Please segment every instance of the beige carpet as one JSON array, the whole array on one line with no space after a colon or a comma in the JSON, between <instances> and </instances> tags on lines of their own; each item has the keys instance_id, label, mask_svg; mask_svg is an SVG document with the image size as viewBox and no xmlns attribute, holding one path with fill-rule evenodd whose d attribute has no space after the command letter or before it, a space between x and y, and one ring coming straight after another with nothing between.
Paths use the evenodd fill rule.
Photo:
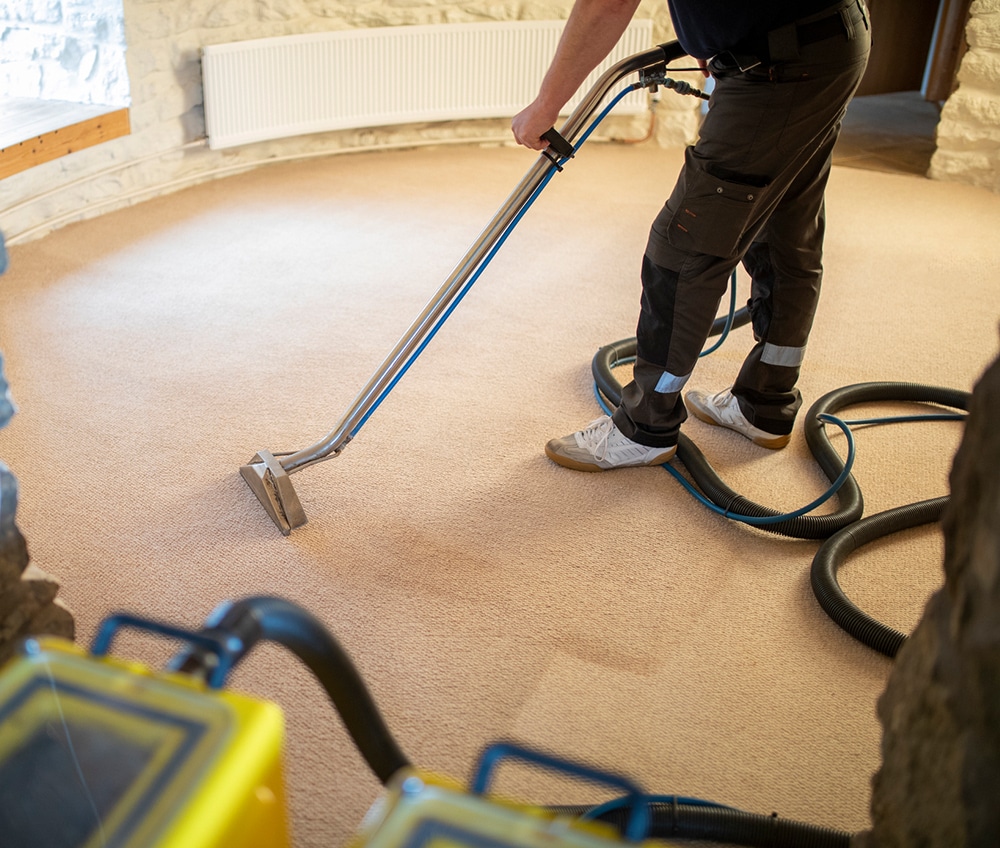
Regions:
<instances>
[{"instance_id":1,"label":"beige carpet","mask_svg":"<svg viewBox=\"0 0 1000 848\"><path fill-rule=\"evenodd\" d=\"M0 454L21 481L19 521L36 564L58 577L86 645L102 617L120 608L196 628L220 600L272 593L300 602L324 621L353 656L404 750L417 764L466 780L484 743L507 737L630 775L652 792L685 794L846 830L867 826L870 778L880 759L875 704L892 664L840 631L816 605L807 574L817 543L782 539L711 515L659 468L590 476L557 468L543 456L542 445L595 417L589 363L598 346L633 335L639 296L637 269L646 231L681 165L681 151L592 144L552 183L467 299L341 457L292 476L310 521L287 538L281 536L237 473L256 451L301 449L324 437L534 159L518 149L439 149L363 155L271 166L86 222L11 250L11 268L0 286L0 345L19 413L0 437ZM835 387L870 380L912 381L969 389L996 352L1000 301L1000 196L912 176L836 168L830 189L826 288L801 384L808 405ZM282 704L288 723L287 767L297 847L342 845L380 791L316 683L280 649L269 646L250 655L232 686ZM856 473L869 513L944 493L961 425L936 423L859 429ZM842 585L858 604L888 624L909 631L941 576L938 531L924 528L872 546L843 570ZM776 508L797 508L825 487L800 433L779 455L693 421L686 429L733 488ZM721 388L730 382L750 342L745 327L699 367L691 386ZM511 776L500 787L538 802L594 800L595 789ZM116 652L158 665L172 652L164 645L130 636Z\"/></svg>"},{"instance_id":2,"label":"beige carpet","mask_svg":"<svg viewBox=\"0 0 1000 848\"><path fill-rule=\"evenodd\" d=\"M885 172L927 175L936 146L936 130L940 117L940 105L927 101L917 90L856 97L849 104L834 155L835 164L848 164L852 167Z\"/></svg>"}]
</instances>

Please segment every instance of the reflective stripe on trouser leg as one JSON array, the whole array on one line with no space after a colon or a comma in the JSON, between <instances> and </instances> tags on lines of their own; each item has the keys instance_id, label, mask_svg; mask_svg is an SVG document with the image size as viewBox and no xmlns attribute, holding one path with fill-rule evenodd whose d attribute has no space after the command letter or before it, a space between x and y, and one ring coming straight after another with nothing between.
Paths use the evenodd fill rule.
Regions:
<instances>
[{"instance_id":1,"label":"reflective stripe on trouser leg","mask_svg":"<svg viewBox=\"0 0 1000 848\"><path fill-rule=\"evenodd\" d=\"M802 401L796 386L819 299L822 277L822 249L825 226L824 193L830 170L831 151L837 134L833 132L792 182L758 237L745 254L743 262L752 279L749 305L756 344L745 359L732 389L747 420L764 431L780 435L790 433Z\"/></svg>"},{"instance_id":2,"label":"reflective stripe on trouser leg","mask_svg":"<svg viewBox=\"0 0 1000 848\"><path fill-rule=\"evenodd\" d=\"M692 372L710 331L735 260L723 260L713 257L700 257L685 264L680 272L661 267L644 256L642 268L643 293L637 331L637 356L633 371L633 380L623 388L621 404L613 417L618 428L629 438L650 446L670 446L676 444L679 428L688 415L680 393Z\"/></svg>"}]
</instances>

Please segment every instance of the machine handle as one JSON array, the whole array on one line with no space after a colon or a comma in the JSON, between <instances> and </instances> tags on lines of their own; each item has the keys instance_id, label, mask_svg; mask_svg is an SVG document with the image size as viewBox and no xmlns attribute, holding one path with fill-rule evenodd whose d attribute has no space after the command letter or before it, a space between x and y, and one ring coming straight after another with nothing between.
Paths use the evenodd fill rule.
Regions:
<instances>
[{"instance_id":1,"label":"machine handle","mask_svg":"<svg viewBox=\"0 0 1000 848\"><path fill-rule=\"evenodd\" d=\"M541 139L549 142L549 148L560 156L567 158L573 158L575 151L573 145L566 139L553 127L548 130L540 136Z\"/></svg>"},{"instance_id":2,"label":"machine handle","mask_svg":"<svg viewBox=\"0 0 1000 848\"><path fill-rule=\"evenodd\" d=\"M614 787L625 793L632 810L625 833L626 839L636 842L642 840L648 832L650 821L650 813L645 795L638 786L626 778L510 743L500 742L487 747L481 756L471 789L473 794L483 795L489 784L493 769L504 758L517 759L598 783Z\"/></svg>"},{"instance_id":3,"label":"machine handle","mask_svg":"<svg viewBox=\"0 0 1000 848\"><path fill-rule=\"evenodd\" d=\"M209 687L215 689L221 688L234 663L236 657L242 648L242 643L235 637L202 632L196 632L127 614L120 613L108 617L102 623L92 644L91 654L96 657L106 656L110 649L111 643L119 631L125 627L130 627L185 642L197 646L215 658L215 663L208 671L206 681Z\"/></svg>"}]
</instances>

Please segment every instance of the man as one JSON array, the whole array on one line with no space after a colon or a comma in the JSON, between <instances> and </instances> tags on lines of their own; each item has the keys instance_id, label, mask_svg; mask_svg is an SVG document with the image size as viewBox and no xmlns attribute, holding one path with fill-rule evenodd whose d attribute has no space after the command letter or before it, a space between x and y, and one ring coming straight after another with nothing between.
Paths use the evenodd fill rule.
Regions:
<instances>
[{"instance_id":1,"label":"man","mask_svg":"<svg viewBox=\"0 0 1000 848\"><path fill-rule=\"evenodd\" d=\"M585 472L665 463L675 454L680 427L688 413L681 395L709 333L732 270L742 261L752 280L749 305L756 342L731 388L717 393L687 392L687 406L700 419L735 430L765 448L778 449L788 444L801 397L796 385L815 311L821 283L825 188L842 117L865 69L870 48L869 15L862 0L784 0L668 0L679 43L717 83L696 144L688 148L674 190L653 223L642 262L642 292L633 380L624 388L620 407L574 434L548 442L545 453L558 464ZM516 141L538 151L548 146L539 136L556 123L560 110L621 37L640 0L577 0L536 99L511 121Z\"/></svg>"}]
</instances>

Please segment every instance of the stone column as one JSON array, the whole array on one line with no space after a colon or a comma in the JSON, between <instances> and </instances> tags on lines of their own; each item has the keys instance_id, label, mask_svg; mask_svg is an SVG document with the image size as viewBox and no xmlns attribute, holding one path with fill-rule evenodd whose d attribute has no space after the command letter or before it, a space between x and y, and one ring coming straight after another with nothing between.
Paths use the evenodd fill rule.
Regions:
<instances>
[{"instance_id":1,"label":"stone column","mask_svg":"<svg viewBox=\"0 0 1000 848\"><path fill-rule=\"evenodd\" d=\"M969 49L963 58L957 77L959 86L944 105L937 131L937 149L932 159L929 176L934 179L964 182L1000 192L1000 0L976 0L972 4L966 33Z\"/></svg>"},{"instance_id":2,"label":"stone column","mask_svg":"<svg viewBox=\"0 0 1000 848\"><path fill-rule=\"evenodd\" d=\"M30 563L26 543L15 522L17 503L17 481L6 465L0 462L0 665L10 657L20 639L29 635L54 635L72 639L74 635L74 621L72 615L56 597L59 585L42 571ZM2 358L0 358L0 428L4 427L15 412L2 371ZM6 270L7 256L0 235L0 275Z\"/></svg>"},{"instance_id":3,"label":"stone column","mask_svg":"<svg viewBox=\"0 0 1000 848\"><path fill-rule=\"evenodd\" d=\"M872 813L873 829L855 840L865 848L971 848L1000 846L1000 573L1000 396L1000 358L984 374L974 389L966 430L950 476L951 499L942 520L945 542L945 585L930 600L918 627L899 652L877 711L883 725L882 766L873 781Z\"/></svg>"}]
</instances>

